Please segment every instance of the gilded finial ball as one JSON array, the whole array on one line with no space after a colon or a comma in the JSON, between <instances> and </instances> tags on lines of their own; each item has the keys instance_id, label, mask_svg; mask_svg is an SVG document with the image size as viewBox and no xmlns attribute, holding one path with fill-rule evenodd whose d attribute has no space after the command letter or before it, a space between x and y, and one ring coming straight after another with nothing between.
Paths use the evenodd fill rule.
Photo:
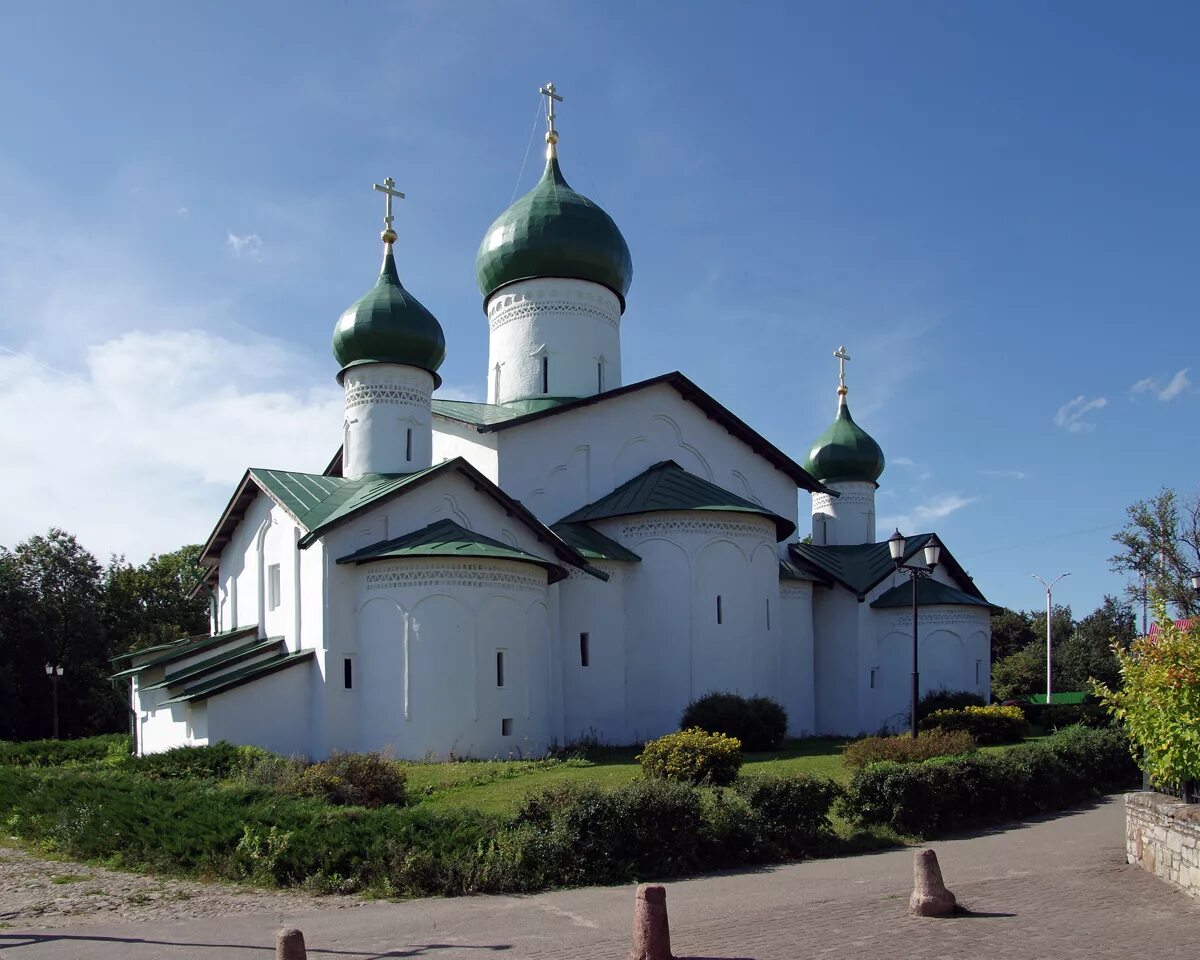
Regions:
<instances>
[{"instance_id":1,"label":"gilded finial ball","mask_svg":"<svg viewBox=\"0 0 1200 960\"><path fill-rule=\"evenodd\" d=\"M397 238L397 234L390 227L382 231L380 236L382 241L386 244L393 244Z\"/></svg>"},{"instance_id":2,"label":"gilded finial ball","mask_svg":"<svg viewBox=\"0 0 1200 960\"><path fill-rule=\"evenodd\" d=\"M550 144L557 144L559 141L559 136L555 131L550 131L545 134L545 141Z\"/></svg>"}]
</instances>

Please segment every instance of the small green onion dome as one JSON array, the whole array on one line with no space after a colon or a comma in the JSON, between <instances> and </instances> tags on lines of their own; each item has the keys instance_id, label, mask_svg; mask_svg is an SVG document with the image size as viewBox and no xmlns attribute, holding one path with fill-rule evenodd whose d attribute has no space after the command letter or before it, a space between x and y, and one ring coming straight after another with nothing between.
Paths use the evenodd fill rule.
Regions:
<instances>
[{"instance_id":1,"label":"small green onion dome","mask_svg":"<svg viewBox=\"0 0 1200 960\"><path fill-rule=\"evenodd\" d=\"M552 150L544 172L534 189L516 201L494 221L481 242L476 259L477 281L486 301L499 287L530 278L558 277L588 280L605 286L617 295L623 308L632 277L632 262L627 244L612 218L600 207L570 187L563 176L556 156Z\"/></svg>"},{"instance_id":2,"label":"small green onion dome","mask_svg":"<svg viewBox=\"0 0 1200 960\"><path fill-rule=\"evenodd\" d=\"M815 441L804 468L823 483L846 481L876 482L884 469L886 460L878 443L852 420L845 397L842 393L834 423Z\"/></svg>"},{"instance_id":3,"label":"small green onion dome","mask_svg":"<svg viewBox=\"0 0 1200 960\"><path fill-rule=\"evenodd\" d=\"M435 384L440 385L440 378L436 372L444 360L446 351L444 333L437 319L400 283L390 242L386 250L379 278L373 289L344 311L335 327L332 344L333 354L343 371L352 366L374 362L403 364L424 369L434 376Z\"/></svg>"}]
</instances>

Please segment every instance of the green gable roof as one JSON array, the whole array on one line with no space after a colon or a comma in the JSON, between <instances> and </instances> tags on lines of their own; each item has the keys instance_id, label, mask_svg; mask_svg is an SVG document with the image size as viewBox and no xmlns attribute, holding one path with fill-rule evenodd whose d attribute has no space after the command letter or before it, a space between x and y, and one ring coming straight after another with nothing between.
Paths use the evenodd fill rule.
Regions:
<instances>
[{"instance_id":1,"label":"green gable roof","mask_svg":"<svg viewBox=\"0 0 1200 960\"><path fill-rule=\"evenodd\" d=\"M432 412L443 417L476 426L492 426L532 414L538 413L574 402L578 398L566 397L538 397L501 404L492 404L463 401L446 400L438 398L432 399Z\"/></svg>"},{"instance_id":2,"label":"green gable roof","mask_svg":"<svg viewBox=\"0 0 1200 960\"><path fill-rule=\"evenodd\" d=\"M585 523L571 523L559 522L551 527L557 534L589 560L605 560L639 562L643 558Z\"/></svg>"},{"instance_id":3,"label":"green gable roof","mask_svg":"<svg viewBox=\"0 0 1200 960\"><path fill-rule=\"evenodd\" d=\"M799 543L789 545L789 552L792 559L801 569L810 570L846 587L856 594L860 599L895 571L895 564L891 561L888 543L884 542L842 546L823 546ZM971 578L943 545L940 564L973 596L984 599ZM908 563L922 548L933 534L921 534L907 537L903 560Z\"/></svg>"},{"instance_id":4,"label":"green gable roof","mask_svg":"<svg viewBox=\"0 0 1200 960\"><path fill-rule=\"evenodd\" d=\"M773 520L778 540L786 539L796 528L792 522L754 503L687 472L674 462L667 460L653 466L600 499L563 518L558 523L569 523L664 511L705 511L755 514Z\"/></svg>"},{"instance_id":5,"label":"green gable roof","mask_svg":"<svg viewBox=\"0 0 1200 960\"><path fill-rule=\"evenodd\" d=\"M917 598L920 607L936 605L954 605L977 606L993 610L993 606L981 597L974 596L932 579L925 578L918 581ZM912 584L906 582L887 591L871 603L871 607L879 609L898 608L911 609L912 601Z\"/></svg>"},{"instance_id":6,"label":"green gable roof","mask_svg":"<svg viewBox=\"0 0 1200 960\"><path fill-rule=\"evenodd\" d=\"M353 563L359 564L380 560L419 557L464 557L508 560L536 565L547 571L549 584L565 579L568 573L563 567L520 549L470 530L450 520L440 520L422 529L397 538L371 545L338 559L338 564Z\"/></svg>"}]
</instances>

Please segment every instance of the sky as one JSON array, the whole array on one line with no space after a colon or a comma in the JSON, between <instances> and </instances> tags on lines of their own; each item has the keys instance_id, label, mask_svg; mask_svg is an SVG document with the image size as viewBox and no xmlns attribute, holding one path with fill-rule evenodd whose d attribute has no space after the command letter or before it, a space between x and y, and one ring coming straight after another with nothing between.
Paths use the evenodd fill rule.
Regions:
<instances>
[{"instance_id":1,"label":"sky","mask_svg":"<svg viewBox=\"0 0 1200 960\"><path fill-rule=\"evenodd\" d=\"M1082 616L1124 585L1108 564L1128 505L1166 486L1193 493L1200 473L1197 313L1200 243L1198 4L1085 2L595 3L478 2L181 4L94 1L0 5L0 471L0 545L63 526L103 560L120 553L134 561L206 538L247 465L319 472L340 442L341 406L329 344L335 320L376 278L383 202L370 185L390 175L408 196L396 209L397 258L403 283L441 320L448 342L442 397L483 400L488 335L472 264L486 226L540 174L540 84L556 82L562 166L570 184L608 209L630 244L635 271L621 332L626 383L679 369L798 461L836 412L837 346L846 344L850 408L889 460L878 491L879 536L935 530L991 601L1026 610L1044 605L1044 589L1030 577L1070 572L1053 596Z\"/></svg>"}]
</instances>

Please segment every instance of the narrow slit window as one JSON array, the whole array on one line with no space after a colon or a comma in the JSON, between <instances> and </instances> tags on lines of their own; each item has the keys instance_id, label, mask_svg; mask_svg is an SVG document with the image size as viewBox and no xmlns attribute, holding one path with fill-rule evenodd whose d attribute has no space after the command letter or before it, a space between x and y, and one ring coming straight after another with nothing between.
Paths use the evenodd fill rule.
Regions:
<instances>
[{"instance_id":1,"label":"narrow slit window","mask_svg":"<svg viewBox=\"0 0 1200 960\"><path fill-rule=\"evenodd\" d=\"M877 685L877 668L871 668L869 672L869 685L871 689L876 689Z\"/></svg>"},{"instance_id":2,"label":"narrow slit window","mask_svg":"<svg viewBox=\"0 0 1200 960\"><path fill-rule=\"evenodd\" d=\"M505 684L505 662L504 651L496 651L496 683L497 687L503 687Z\"/></svg>"},{"instance_id":3,"label":"narrow slit window","mask_svg":"<svg viewBox=\"0 0 1200 960\"><path fill-rule=\"evenodd\" d=\"M722 596L717 594L716 601L716 621L718 625L723 624L723 615Z\"/></svg>"},{"instance_id":4,"label":"narrow slit window","mask_svg":"<svg viewBox=\"0 0 1200 960\"><path fill-rule=\"evenodd\" d=\"M602 393L604 388L603 383L603 366L602 362L597 362L597 391Z\"/></svg>"},{"instance_id":5,"label":"narrow slit window","mask_svg":"<svg viewBox=\"0 0 1200 960\"><path fill-rule=\"evenodd\" d=\"M344 688L348 690L353 688L353 659L346 657L343 662L343 668Z\"/></svg>"},{"instance_id":6,"label":"narrow slit window","mask_svg":"<svg viewBox=\"0 0 1200 960\"><path fill-rule=\"evenodd\" d=\"M590 637L588 632L580 632L580 660L582 668L590 666Z\"/></svg>"},{"instance_id":7,"label":"narrow slit window","mask_svg":"<svg viewBox=\"0 0 1200 960\"><path fill-rule=\"evenodd\" d=\"M549 361L548 356L543 355L541 359L542 377L542 388L543 394L549 394Z\"/></svg>"},{"instance_id":8,"label":"narrow slit window","mask_svg":"<svg viewBox=\"0 0 1200 960\"><path fill-rule=\"evenodd\" d=\"M273 610L279 607L281 602L281 570L279 564L273 564L268 567L268 609Z\"/></svg>"},{"instance_id":9,"label":"narrow slit window","mask_svg":"<svg viewBox=\"0 0 1200 960\"><path fill-rule=\"evenodd\" d=\"M501 734L506 737L512 735L512 730L513 722L512 718L502 718L501 723Z\"/></svg>"},{"instance_id":10,"label":"narrow slit window","mask_svg":"<svg viewBox=\"0 0 1200 960\"><path fill-rule=\"evenodd\" d=\"M981 669L982 661L977 659L975 663L975 682L977 686L981 683Z\"/></svg>"},{"instance_id":11,"label":"narrow slit window","mask_svg":"<svg viewBox=\"0 0 1200 960\"><path fill-rule=\"evenodd\" d=\"M766 600L766 629L769 631L771 628L771 615L770 600L768 597Z\"/></svg>"},{"instance_id":12,"label":"narrow slit window","mask_svg":"<svg viewBox=\"0 0 1200 960\"><path fill-rule=\"evenodd\" d=\"M413 432L412 428L408 428L406 432L406 461L412 461L413 436Z\"/></svg>"}]
</instances>

